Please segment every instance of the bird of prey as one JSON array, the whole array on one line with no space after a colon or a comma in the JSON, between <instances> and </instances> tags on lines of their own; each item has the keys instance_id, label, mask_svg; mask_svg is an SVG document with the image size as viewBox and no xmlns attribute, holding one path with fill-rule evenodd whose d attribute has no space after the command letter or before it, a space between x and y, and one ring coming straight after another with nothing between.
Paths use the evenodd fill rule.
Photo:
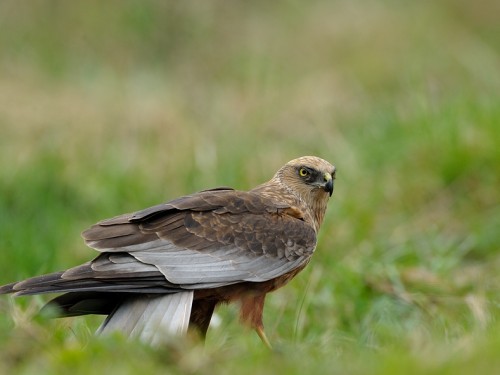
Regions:
<instances>
[{"instance_id":1,"label":"bird of prey","mask_svg":"<svg viewBox=\"0 0 500 375\"><path fill-rule=\"evenodd\" d=\"M46 304L57 308L59 316L64 317L88 314L103 314L108 315L98 331L103 334L118 330L128 337L135 337L152 344L159 344L165 337L184 333L190 328L196 329L204 338L214 310L219 303L240 302L240 321L257 332L266 346L271 346L264 332L262 316L266 294L283 286L307 265L316 247L318 232L323 221L328 201L334 189L335 167L323 159L312 156L304 156L288 162L268 181L246 192L224 187L207 190L178 198L134 213L122 215L99 222L82 233L86 244L100 253L96 258L89 262L64 271L36 277L0 287L0 294L30 295L45 293L63 293Z\"/></svg>"}]
</instances>

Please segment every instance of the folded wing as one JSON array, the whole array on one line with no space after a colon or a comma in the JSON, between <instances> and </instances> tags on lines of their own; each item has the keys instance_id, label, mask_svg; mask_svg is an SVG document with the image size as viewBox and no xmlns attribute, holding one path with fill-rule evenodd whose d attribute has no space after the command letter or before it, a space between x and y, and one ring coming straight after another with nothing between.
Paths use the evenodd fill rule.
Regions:
<instances>
[{"instance_id":1,"label":"folded wing","mask_svg":"<svg viewBox=\"0 0 500 375\"><path fill-rule=\"evenodd\" d=\"M287 273L307 263L316 246L316 234L312 226L305 222L296 208L276 203L257 194L226 189L216 189L187 196L131 214L124 215L103 221L82 232L86 244L102 253L92 261L51 277L43 276L11 285L11 291L20 294L31 294L51 292L97 291L104 292L168 293L205 288L213 288L246 281L255 282L267 281Z\"/></svg>"}]
</instances>

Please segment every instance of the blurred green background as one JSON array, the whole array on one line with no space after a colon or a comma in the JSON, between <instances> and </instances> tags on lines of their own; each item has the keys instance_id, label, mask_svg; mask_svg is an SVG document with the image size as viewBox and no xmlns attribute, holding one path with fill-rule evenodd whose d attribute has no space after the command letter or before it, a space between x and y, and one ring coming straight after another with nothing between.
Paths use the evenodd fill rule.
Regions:
<instances>
[{"instance_id":1,"label":"blurred green background","mask_svg":"<svg viewBox=\"0 0 500 375\"><path fill-rule=\"evenodd\" d=\"M356 0L316 1L25 1L3 0L0 7L0 283L67 268L91 259L96 254L84 246L78 233L96 221L165 201L187 193L223 184L246 190L270 178L282 164L298 156L314 154L333 162L338 169L336 189L321 232L319 246L310 266L285 288L269 296L265 311L266 331L279 353L268 353L255 334L238 325L236 307L222 307L204 345L186 338L156 350L117 337L96 339L92 334L102 318L96 317L48 321L33 315L47 298L0 298L0 373L18 374L159 373L246 374L301 373L378 374L497 374L500 370L500 253L500 1L360 1Z\"/></svg>"}]
</instances>

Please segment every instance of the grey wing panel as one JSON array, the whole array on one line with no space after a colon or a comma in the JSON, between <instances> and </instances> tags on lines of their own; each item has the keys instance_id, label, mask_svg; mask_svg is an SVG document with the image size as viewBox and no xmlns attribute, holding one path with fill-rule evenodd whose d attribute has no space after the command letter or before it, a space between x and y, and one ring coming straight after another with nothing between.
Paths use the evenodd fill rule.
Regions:
<instances>
[{"instance_id":1,"label":"grey wing panel","mask_svg":"<svg viewBox=\"0 0 500 375\"><path fill-rule=\"evenodd\" d=\"M299 267L309 260L309 256L299 257L293 260L262 255L258 256L243 251L233 246L226 246L215 250L202 252L188 249L175 249L175 245L169 244L170 251L142 251L134 252L133 256L141 262L154 265L166 278L170 283L180 285L185 288L194 289L222 286L244 281L260 282L269 280L282 275Z\"/></svg>"}]
</instances>

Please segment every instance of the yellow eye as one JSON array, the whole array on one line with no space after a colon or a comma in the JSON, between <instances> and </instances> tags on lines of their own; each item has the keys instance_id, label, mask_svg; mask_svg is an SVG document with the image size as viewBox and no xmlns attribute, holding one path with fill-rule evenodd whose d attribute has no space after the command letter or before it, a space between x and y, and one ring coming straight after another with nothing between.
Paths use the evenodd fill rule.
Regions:
<instances>
[{"instance_id":1,"label":"yellow eye","mask_svg":"<svg viewBox=\"0 0 500 375\"><path fill-rule=\"evenodd\" d=\"M299 173L299 174L301 177L305 177L309 175L309 171L308 170L304 168L300 168Z\"/></svg>"}]
</instances>

